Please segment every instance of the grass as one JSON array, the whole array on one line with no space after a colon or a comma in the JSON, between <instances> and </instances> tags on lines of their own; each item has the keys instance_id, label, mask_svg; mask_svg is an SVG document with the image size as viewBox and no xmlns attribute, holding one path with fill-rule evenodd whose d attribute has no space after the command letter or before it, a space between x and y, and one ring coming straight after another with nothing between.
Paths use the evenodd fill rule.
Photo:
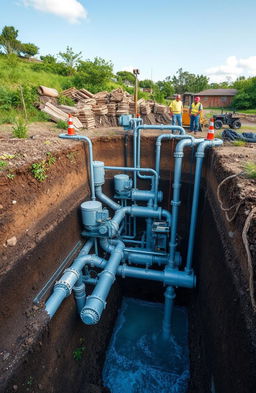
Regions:
<instances>
[{"instance_id":1,"label":"grass","mask_svg":"<svg viewBox=\"0 0 256 393\"><path fill-rule=\"evenodd\" d=\"M237 110L237 113L243 113L247 114L256 115L256 109L245 109L243 110Z\"/></svg>"},{"instance_id":2,"label":"grass","mask_svg":"<svg viewBox=\"0 0 256 393\"><path fill-rule=\"evenodd\" d=\"M4 169L8 166L8 162L4 161L5 160L0 160L0 171Z\"/></svg>"},{"instance_id":3,"label":"grass","mask_svg":"<svg viewBox=\"0 0 256 393\"><path fill-rule=\"evenodd\" d=\"M233 141L232 144L233 146L238 147L242 147L246 146L246 142L241 140L235 140L237 141Z\"/></svg>"},{"instance_id":4,"label":"grass","mask_svg":"<svg viewBox=\"0 0 256 393\"><path fill-rule=\"evenodd\" d=\"M12 128L13 136L17 138L27 138L28 134L28 130L27 125L24 119L20 118L17 118L15 122L15 124Z\"/></svg>"},{"instance_id":5,"label":"grass","mask_svg":"<svg viewBox=\"0 0 256 393\"><path fill-rule=\"evenodd\" d=\"M64 130L68 129L68 125L66 121L62 120L58 120L60 121L57 121L56 128L60 129L64 129Z\"/></svg>"},{"instance_id":6,"label":"grass","mask_svg":"<svg viewBox=\"0 0 256 393\"><path fill-rule=\"evenodd\" d=\"M246 163L244 167L244 171L249 178L251 178L256 179L256 163L254 162L249 162L247 163Z\"/></svg>"},{"instance_id":7,"label":"grass","mask_svg":"<svg viewBox=\"0 0 256 393\"><path fill-rule=\"evenodd\" d=\"M50 167L51 166L56 163L56 159L49 151L47 154L47 159L36 163L33 163L31 167L31 171L35 179L39 181L40 182L44 182L48 176L47 173Z\"/></svg>"}]
</instances>

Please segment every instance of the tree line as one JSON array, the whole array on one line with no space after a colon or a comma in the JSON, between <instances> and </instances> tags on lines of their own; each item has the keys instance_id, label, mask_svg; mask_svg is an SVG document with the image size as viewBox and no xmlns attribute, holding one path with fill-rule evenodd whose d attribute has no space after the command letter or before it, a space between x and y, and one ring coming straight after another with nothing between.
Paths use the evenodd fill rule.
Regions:
<instances>
[{"instance_id":1,"label":"tree line","mask_svg":"<svg viewBox=\"0 0 256 393\"><path fill-rule=\"evenodd\" d=\"M75 53L71 47L67 46L66 50L55 55L49 54L45 56L40 56L41 61L32 65L33 71L43 71L65 76L69 76L65 88L73 86L80 88L84 87L90 90L94 93L98 91L107 89L111 81L119 84L131 93L133 93L135 82L135 77L132 72L124 71L120 71L114 74L112 62L99 57L83 60L81 52ZM149 79L139 81L139 85L141 89L145 89L149 94L146 96L163 104L175 94L182 94L186 92L196 93L209 88L236 88L239 92L234 98L232 103L235 108L244 109L256 108L256 77L247 78L243 77L238 78L235 82L227 81L220 83L210 83L209 78L202 74L194 74L179 68L175 74L171 76L167 76L164 80L155 82ZM18 38L18 31L12 26L4 26L0 38L0 43L1 53L10 56L16 56L28 58L35 56L39 54L39 49L34 43L22 43ZM141 92L139 96L144 96Z\"/></svg>"}]
</instances>

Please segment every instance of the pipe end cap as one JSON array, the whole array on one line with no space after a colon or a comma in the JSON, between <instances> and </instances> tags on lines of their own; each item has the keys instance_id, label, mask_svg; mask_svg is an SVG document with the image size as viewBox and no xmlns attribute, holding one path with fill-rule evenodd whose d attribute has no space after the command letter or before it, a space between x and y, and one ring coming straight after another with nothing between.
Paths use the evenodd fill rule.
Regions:
<instances>
[{"instance_id":1,"label":"pipe end cap","mask_svg":"<svg viewBox=\"0 0 256 393\"><path fill-rule=\"evenodd\" d=\"M98 323L100 318L98 314L95 310L89 308L85 308L81 311L80 316L83 322L87 325L93 325Z\"/></svg>"}]
</instances>

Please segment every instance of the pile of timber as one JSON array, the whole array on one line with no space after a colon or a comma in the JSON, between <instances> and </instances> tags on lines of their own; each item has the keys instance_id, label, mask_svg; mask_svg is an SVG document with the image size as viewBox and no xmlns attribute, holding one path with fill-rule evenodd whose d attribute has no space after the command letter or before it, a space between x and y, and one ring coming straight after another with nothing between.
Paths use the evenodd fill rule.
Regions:
<instances>
[{"instance_id":1,"label":"pile of timber","mask_svg":"<svg viewBox=\"0 0 256 393\"><path fill-rule=\"evenodd\" d=\"M95 127L95 118L93 113L91 109L89 107L88 109L84 109L77 112L77 116L79 120L80 120L83 125L84 128L90 129Z\"/></svg>"},{"instance_id":2,"label":"pile of timber","mask_svg":"<svg viewBox=\"0 0 256 393\"><path fill-rule=\"evenodd\" d=\"M79 90L73 87L63 91L62 94L63 95L70 98L71 99L75 101L80 101L78 100L92 98L95 96L87 90L85 89L81 89Z\"/></svg>"},{"instance_id":3,"label":"pile of timber","mask_svg":"<svg viewBox=\"0 0 256 393\"><path fill-rule=\"evenodd\" d=\"M143 115L147 115L151 113L151 108L149 104L149 102L148 104L145 100L145 102L141 103L140 108L140 113Z\"/></svg>"},{"instance_id":4,"label":"pile of timber","mask_svg":"<svg viewBox=\"0 0 256 393\"><path fill-rule=\"evenodd\" d=\"M163 114L167 113L168 109L168 107L164 105L156 104L155 103L154 109L154 113L159 114Z\"/></svg>"},{"instance_id":5,"label":"pile of timber","mask_svg":"<svg viewBox=\"0 0 256 393\"><path fill-rule=\"evenodd\" d=\"M107 103L108 115L111 116L116 116L116 112L117 104L115 103L109 103L108 105Z\"/></svg>"},{"instance_id":6,"label":"pile of timber","mask_svg":"<svg viewBox=\"0 0 256 393\"><path fill-rule=\"evenodd\" d=\"M79 128L84 127L88 129L101 126L105 127L118 125L118 117L122 115L135 113L135 105L133 97L128 92L124 91L120 88L116 89L111 92L104 91L93 94L85 89L77 89L73 87L63 91L61 95L68 97L73 100L75 106L63 105L58 104L58 91L44 86L40 86L38 90L40 95L40 100L39 109L47 113L53 121L63 120L67 122L68 114L72 114L74 121L75 128ZM137 103L137 113L141 115L144 120L147 124L166 123L170 122L168 107L164 105L160 105L152 101L147 101L144 99L139 99Z\"/></svg>"},{"instance_id":7,"label":"pile of timber","mask_svg":"<svg viewBox=\"0 0 256 393\"><path fill-rule=\"evenodd\" d=\"M93 111L95 115L105 115L109 112L108 111L107 105L95 105L92 107L92 111Z\"/></svg>"},{"instance_id":8,"label":"pile of timber","mask_svg":"<svg viewBox=\"0 0 256 393\"><path fill-rule=\"evenodd\" d=\"M68 114L63 111L54 105L49 102L47 102L42 110L44 112L48 114L51 119L57 122L57 121L62 120L67 122L68 120ZM78 129L83 128L83 125L77 117L73 117L73 123L75 128Z\"/></svg>"}]
</instances>

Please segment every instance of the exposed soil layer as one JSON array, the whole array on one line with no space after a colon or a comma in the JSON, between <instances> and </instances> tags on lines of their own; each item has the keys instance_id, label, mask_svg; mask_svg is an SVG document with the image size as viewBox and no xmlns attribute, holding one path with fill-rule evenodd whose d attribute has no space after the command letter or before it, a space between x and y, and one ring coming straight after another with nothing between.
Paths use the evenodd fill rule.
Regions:
<instances>
[{"instance_id":1,"label":"exposed soil layer","mask_svg":"<svg viewBox=\"0 0 256 393\"><path fill-rule=\"evenodd\" d=\"M31 128L30 134L33 138L26 140L10 139L10 128L1 133L1 152L7 165L0 171L0 243L1 261L0 272L1 304L0 341L1 377L0 392L78 392L81 385L81 392L103 392L101 385L101 370L105 352L121 297L120 290L127 295L162 301L163 289L160 285L139 283L132 280L118 281L111 292L107 308L99 325L92 327L85 327L76 315L73 298L67 299L50 324L42 309L43 305L33 306L32 300L64 258L80 238L79 204L89 197L87 146L83 143L58 139L55 127L49 130L49 125L39 123L36 128ZM248 267L248 260L241 234L247 217L256 203L256 182L240 174L246 161L255 161L256 146L249 145L245 147L235 147L227 146L207 152L203 172L204 177L198 228L195 266L200 279L191 301L191 393L210 393L210 382L213 378L217 393L250 393L256 389L256 382L254 373L256 357L255 314L252 308L252 297L256 294L248 291L250 275ZM124 130L119 129L100 129L90 133L94 150L94 159L104 161L106 165L125 165L125 149L127 149L128 165L132 164L132 141L130 136L125 148ZM162 149L161 176L164 193L164 207L168 207L171 196L169 185L173 182L173 142L165 142ZM142 134L142 167L154 167L155 135L160 134L150 131ZM191 198L194 166L191 156L191 151L187 149L183 169L183 183L182 195L185 202ZM252 217L248 233L248 240L254 272L256 260L256 215ZM228 214L231 218L239 202L239 208L233 220L229 223L221 207L216 194L217 187L224 178L234 174L239 175L226 181L220 189L220 196L225 208L236 205ZM46 168L46 178L40 182L36 180L31 170L32 163L39 163L54 157ZM181 211L180 231L182 235L181 244L186 244L186 235L190 211L186 208ZM183 302L189 291L179 291L178 301ZM109 192L111 185L109 181L105 186L105 192ZM111 179L113 173L107 171L107 178ZM78 360L76 355L82 351L82 357ZM8 240L15 237L13 245Z\"/></svg>"}]
</instances>

